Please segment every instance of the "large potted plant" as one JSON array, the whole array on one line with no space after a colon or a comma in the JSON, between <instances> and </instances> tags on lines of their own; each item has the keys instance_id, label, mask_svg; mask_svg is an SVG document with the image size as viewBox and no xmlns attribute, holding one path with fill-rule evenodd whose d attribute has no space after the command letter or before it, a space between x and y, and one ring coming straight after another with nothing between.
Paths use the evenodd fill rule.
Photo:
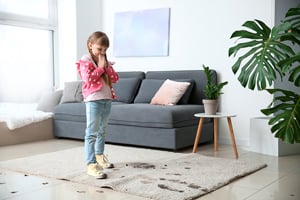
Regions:
<instances>
[{"instance_id":1,"label":"large potted plant","mask_svg":"<svg viewBox=\"0 0 300 200\"><path fill-rule=\"evenodd\" d=\"M213 71L207 66L203 65L203 68L207 79L207 83L205 86L204 90L204 94L206 97L206 99L203 99L204 109L206 114L216 114L218 105L218 99L221 94L223 94L221 90L229 82L223 82L215 84L213 80Z\"/></svg>"},{"instance_id":2,"label":"large potted plant","mask_svg":"<svg viewBox=\"0 0 300 200\"><path fill-rule=\"evenodd\" d=\"M239 43L229 49L229 56L235 57L238 53L242 53L232 67L233 73L235 74L239 73L238 78L243 87L247 87L252 90L256 88L259 90L265 90L269 93L274 96L273 100L268 108L261 109L262 113L270 118L268 123L274 136L288 143L300 143L300 97L299 93L300 89L300 54L299 50L300 44L300 4L298 7L289 9L281 23L270 28L263 22L259 20L247 21L242 25L247 29L234 31L231 37L241 39ZM276 79L286 77L295 87L299 88L298 93L288 90L280 88L270 88Z\"/></svg>"}]
</instances>

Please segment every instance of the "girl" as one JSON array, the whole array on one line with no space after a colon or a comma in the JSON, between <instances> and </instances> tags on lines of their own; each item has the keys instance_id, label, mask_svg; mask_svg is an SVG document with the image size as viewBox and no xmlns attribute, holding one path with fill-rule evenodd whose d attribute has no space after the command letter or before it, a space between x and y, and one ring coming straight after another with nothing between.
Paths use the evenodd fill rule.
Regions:
<instances>
[{"instance_id":1,"label":"girl","mask_svg":"<svg viewBox=\"0 0 300 200\"><path fill-rule=\"evenodd\" d=\"M116 83L119 78L118 74L114 70L112 66L114 63L107 61L106 52L109 47L109 40L106 34L98 31L89 36L87 42L87 46L89 53L88 55L84 55L77 63L77 70L83 82L82 87L82 91L86 107L86 122L87 124L85 132L85 140L84 144L85 150L85 156L87 167L87 174L98 178L103 179L107 177L102 168L112 168L113 164L109 162L106 156L104 156L105 132L109 117L111 106L111 102L115 97L115 95L112 87L112 83Z\"/></svg>"}]
</instances>

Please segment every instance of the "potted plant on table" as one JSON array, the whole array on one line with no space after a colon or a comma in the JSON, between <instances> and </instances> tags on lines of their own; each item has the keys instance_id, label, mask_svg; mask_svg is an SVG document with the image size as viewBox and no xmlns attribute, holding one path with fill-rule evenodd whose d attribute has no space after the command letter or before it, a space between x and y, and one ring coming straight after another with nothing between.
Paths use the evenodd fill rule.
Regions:
<instances>
[{"instance_id":1,"label":"potted plant on table","mask_svg":"<svg viewBox=\"0 0 300 200\"><path fill-rule=\"evenodd\" d=\"M235 75L239 71L238 79L243 87L247 87L254 91L255 87L259 90L265 90L269 93L274 96L273 100L268 108L260 110L263 114L270 117L268 124L271 126L271 131L275 136L283 141L290 143L300 143L300 57L300 4L298 7L289 9L284 19L281 23L270 28L263 22L259 20L247 21L242 25L249 30L236 30L230 37L235 38L242 39L242 41L229 49L229 56L235 56L241 50L244 52L233 65L232 69ZM297 93L286 89L276 88L268 89L267 85L271 86L279 76L282 80L286 75L289 82L297 88Z\"/></svg>"},{"instance_id":2,"label":"potted plant on table","mask_svg":"<svg viewBox=\"0 0 300 200\"><path fill-rule=\"evenodd\" d=\"M228 83L227 81L225 82L218 83L216 84L213 80L213 71L207 66L203 65L203 67L207 80L207 84L205 85L204 92L206 99L203 99L204 109L206 114L216 114L218 105L218 99L221 94L223 94L221 90Z\"/></svg>"}]
</instances>

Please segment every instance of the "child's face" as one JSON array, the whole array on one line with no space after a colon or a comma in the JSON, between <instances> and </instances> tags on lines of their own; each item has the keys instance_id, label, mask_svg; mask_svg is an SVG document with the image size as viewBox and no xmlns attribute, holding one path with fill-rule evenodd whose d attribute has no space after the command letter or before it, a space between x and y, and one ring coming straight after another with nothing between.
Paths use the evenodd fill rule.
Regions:
<instances>
[{"instance_id":1,"label":"child's face","mask_svg":"<svg viewBox=\"0 0 300 200\"><path fill-rule=\"evenodd\" d=\"M103 56L105 55L108 48L108 47L103 46L96 43L95 44L91 44L89 45L91 49L94 56L96 57Z\"/></svg>"}]
</instances>

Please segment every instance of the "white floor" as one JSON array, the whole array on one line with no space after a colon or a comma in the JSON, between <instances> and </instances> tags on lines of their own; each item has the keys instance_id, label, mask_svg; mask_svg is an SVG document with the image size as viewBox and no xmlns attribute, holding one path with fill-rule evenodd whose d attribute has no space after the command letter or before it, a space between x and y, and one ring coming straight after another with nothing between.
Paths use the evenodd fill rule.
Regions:
<instances>
[{"instance_id":1,"label":"white floor","mask_svg":"<svg viewBox=\"0 0 300 200\"><path fill-rule=\"evenodd\" d=\"M270 156L247 151L246 148L238 147L240 157L246 154L250 154L255 158L263 159L268 166L260 171L235 181L217 190L197 199L206 200L236 200L261 200L300 200L300 155L296 155L280 157ZM71 183L70 182L23 175L25 174L0 169L0 200L30 200L34 199L53 200L63 200L68 199L85 200L96 199L123 200L127 199L134 200L141 200L145 198L130 195L113 191L109 189L97 188L84 185ZM82 141L56 139L52 140L18 145L0 147L0 161L50 152L71 148L84 145ZM216 156L213 151L213 144L198 146L197 154L201 154L209 156L226 157L234 159L234 154L231 145L220 145L219 150ZM185 152L191 152L192 148L182 150Z\"/></svg>"}]
</instances>

